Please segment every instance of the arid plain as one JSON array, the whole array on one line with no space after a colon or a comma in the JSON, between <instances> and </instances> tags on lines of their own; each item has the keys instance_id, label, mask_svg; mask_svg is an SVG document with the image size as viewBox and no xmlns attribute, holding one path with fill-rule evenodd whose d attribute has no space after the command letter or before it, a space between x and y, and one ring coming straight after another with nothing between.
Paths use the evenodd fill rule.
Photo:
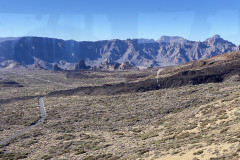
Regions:
<instances>
[{"instance_id":1,"label":"arid plain","mask_svg":"<svg viewBox=\"0 0 240 160\"><path fill-rule=\"evenodd\" d=\"M163 69L160 75L158 85L156 75L158 69L119 71L106 72L102 71L81 71L73 73L38 70L0 69L0 105L1 109L0 124L0 141L37 122L41 114L37 106L39 97L43 95L46 113L46 117L44 121L24 134L0 146L0 159L80 159L84 160L107 159L111 160L118 159L154 159L165 160L169 159L200 160L240 159L240 113L239 109L240 91L239 74L221 74L223 80L218 82L219 77L205 80L204 78L191 79L192 74L199 71L207 77L205 73L211 74L211 68L218 67L227 68L226 64L238 62L237 59L222 56L204 61L186 64L182 66ZM178 83L167 78L176 75L181 75L189 78L193 81ZM173 85L168 85L167 80L171 81ZM118 88L126 88L125 92Z\"/></svg>"}]
</instances>

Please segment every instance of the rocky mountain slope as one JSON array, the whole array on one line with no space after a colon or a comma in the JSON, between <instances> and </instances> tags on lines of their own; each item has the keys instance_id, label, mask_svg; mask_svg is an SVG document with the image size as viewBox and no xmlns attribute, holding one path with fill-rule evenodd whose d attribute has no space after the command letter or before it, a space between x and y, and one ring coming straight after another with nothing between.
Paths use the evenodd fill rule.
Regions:
<instances>
[{"instance_id":1,"label":"rocky mountain slope","mask_svg":"<svg viewBox=\"0 0 240 160\"><path fill-rule=\"evenodd\" d=\"M39 62L39 61L44 62L44 66L52 66L58 63L60 67L65 68L69 67L69 64L77 63L80 59L85 60L86 65L95 66L105 62L116 62L120 63L124 62L128 62L134 66L139 67L171 66L185 63L190 61L194 61L207 58L231 51L238 51L239 47L223 39L218 34L202 42L189 41L181 37L173 36L175 37L163 36L158 41L143 39L137 39L117 40L119 39L90 42L85 41L79 42L71 40L66 41L58 39L38 37L28 37L4 39L0 42L0 67L7 67L9 64L5 62L11 60L25 66L29 66ZM65 62L66 66L61 62Z\"/></svg>"}]
</instances>

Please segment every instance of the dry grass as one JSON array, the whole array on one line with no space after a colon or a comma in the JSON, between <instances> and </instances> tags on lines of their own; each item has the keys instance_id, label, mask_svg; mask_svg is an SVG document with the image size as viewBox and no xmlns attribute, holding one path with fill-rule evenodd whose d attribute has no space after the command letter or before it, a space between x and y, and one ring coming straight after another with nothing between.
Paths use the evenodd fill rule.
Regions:
<instances>
[{"instance_id":1,"label":"dry grass","mask_svg":"<svg viewBox=\"0 0 240 160\"><path fill-rule=\"evenodd\" d=\"M29 131L25 134L7 144L0 147L0 158L12 157L32 159L127 159L184 159L188 160L197 159L235 159L239 158L239 150L240 130L239 126L240 118L239 105L240 83L227 81L222 83L206 84L153 91L148 92L106 96L102 95L95 96L79 95L60 97L44 97L47 116L43 124ZM27 74L23 76L16 75L3 70L4 77L16 81L26 86L22 88L1 88L0 93L1 99L5 99L33 95L41 95L57 89L68 89L74 86L87 85L100 85L106 83L111 83L120 82L125 80L115 76L115 79L96 79L92 80L86 79L64 79L60 73L57 74L44 71L37 74L25 71L20 74ZM3 139L17 131L34 122L39 115L39 111L31 106L38 103L37 98L26 100L17 100L1 104L1 115L0 120L1 124L0 137ZM47 79L49 82L38 80L37 79Z\"/></svg>"}]
</instances>

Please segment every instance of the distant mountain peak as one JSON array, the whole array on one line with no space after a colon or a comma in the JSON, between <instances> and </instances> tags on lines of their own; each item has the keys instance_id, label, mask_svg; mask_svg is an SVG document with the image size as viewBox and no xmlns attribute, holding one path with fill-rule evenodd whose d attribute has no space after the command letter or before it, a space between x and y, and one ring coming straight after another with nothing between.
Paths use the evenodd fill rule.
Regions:
<instances>
[{"instance_id":1,"label":"distant mountain peak","mask_svg":"<svg viewBox=\"0 0 240 160\"><path fill-rule=\"evenodd\" d=\"M206 41L211 40L213 40L222 39L220 35L216 34L218 35L215 35L211 37L206 39Z\"/></svg>"},{"instance_id":2,"label":"distant mountain peak","mask_svg":"<svg viewBox=\"0 0 240 160\"><path fill-rule=\"evenodd\" d=\"M221 38L221 36L217 34L212 37L213 38L217 39Z\"/></svg>"},{"instance_id":3,"label":"distant mountain peak","mask_svg":"<svg viewBox=\"0 0 240 160\"><path fill-rule=\"evenodd\" d=\"M137 39L138 43L156 43L156 41L152 39L146 39L140 38L142 39Z\"/></svg>"},{"instance_id":4,"label":"distant mountain peak","mask_svg":"<svg viewBox=\"0 0 240 160\"><path fill-rule=\"evenodd\" d=\"M157 40L158 43L164 42L171 43L185 43L188 41L182 37L178 36L161 36L160 39Z\"/></svg>"},{"instance_id":5,"label":"distant mountain peak","mask_svg":"<svg viewBox=\"0 0 240 160\"><path fill-rule=\"evenodd\" d=\"M231 44L235 46L233 43L229 42L226 40L223 39L223 37L222 39L220 35L215 35L205 40L204 42L211 44L223 43L221 44L226 43L227 43Z\"/></svg>"}]
</instances>

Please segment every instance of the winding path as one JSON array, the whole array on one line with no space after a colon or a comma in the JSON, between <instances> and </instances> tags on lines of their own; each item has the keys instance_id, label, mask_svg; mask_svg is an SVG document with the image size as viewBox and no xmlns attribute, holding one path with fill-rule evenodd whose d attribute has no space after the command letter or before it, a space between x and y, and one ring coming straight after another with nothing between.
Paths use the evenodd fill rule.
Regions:
<instances>
[{"instance_id":1,"label":"winding path","mask_svg":"<svg viewBox=\"0 0 240 160\"><path fill-rule=\"evenodd\" d=\"M0 142L0 146L1 145L8 142L9 141L23 134L27 131L34 127L35 127L39 124L44 120L46 116L46 112L45 111L43 97L40 97L39 102L39 106L41 114L41 118L36 122L30 126L21 131L10 137L9 137L6 139Z\"/></svg>"}]
</instances>

